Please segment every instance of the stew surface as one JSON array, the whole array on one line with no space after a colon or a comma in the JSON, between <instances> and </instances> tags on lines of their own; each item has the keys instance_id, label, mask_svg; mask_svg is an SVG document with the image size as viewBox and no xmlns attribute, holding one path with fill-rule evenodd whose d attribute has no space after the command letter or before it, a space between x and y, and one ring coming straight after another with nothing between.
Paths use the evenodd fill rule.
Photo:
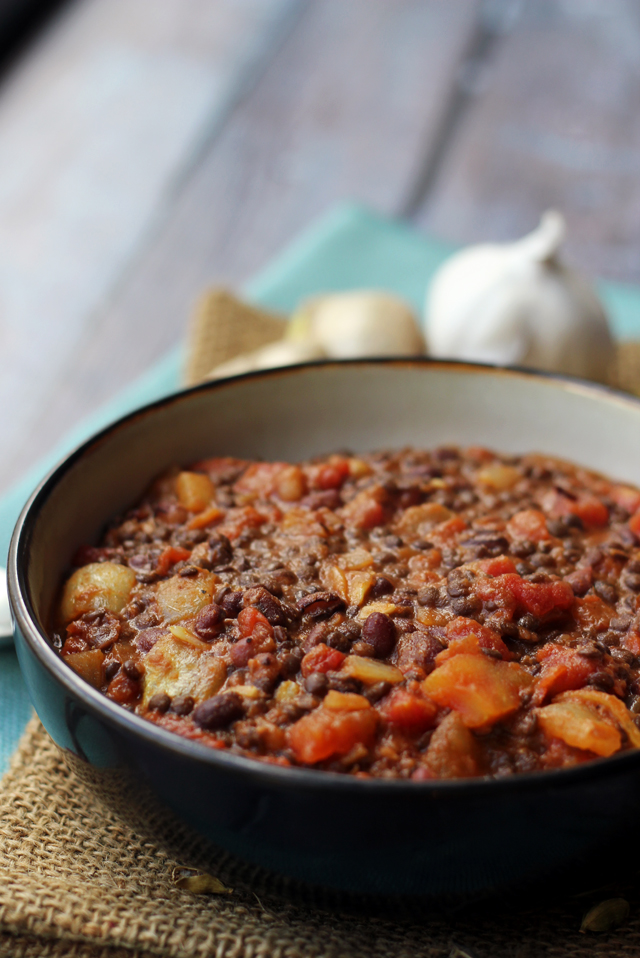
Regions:
<instances>
[{"instance_id":1,"label":"stew surface","mask_svg":"<svg viewBox=\"0 0 640 958\"><path fill-rule=\"evenodd\" d=\"M429 779L506 775L569 766L640 746L640 491L544 455L503 456L481 448L408 449L360 456L332 455L298 464L253 462L214 457L161 475L136 507L110 525L99 546L82 546L62 590L52 641L67 665L114 701L178 735L266 762L323 769L365 777Z\"/></svg>"}]
</instances>

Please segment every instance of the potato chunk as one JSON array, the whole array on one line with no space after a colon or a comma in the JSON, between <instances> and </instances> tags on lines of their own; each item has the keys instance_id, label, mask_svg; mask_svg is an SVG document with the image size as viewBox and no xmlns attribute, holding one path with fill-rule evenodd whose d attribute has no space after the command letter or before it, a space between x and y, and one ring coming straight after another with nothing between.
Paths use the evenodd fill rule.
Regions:
<instances>
[{"instance_id":1,"label":"potato chunk","mask_svg":"<svg viewBox=\"0 0 640 958\"><path fill-rule=\"evenodd\" d=\"M99 689L104 679L103 666L105 656L102 651L95 649L82 652L70 654L64 657L64 661L82 678L94 687Z\"/></svg>"},{"instance_id":2,"label":"potato chunk","mask_svg":"<svg viewBox=\"0 0 640 958\"><path fill-rule=\"evenodd\" d=\"M578 702L566 701L558 701L537 710L538 721L547 736L560 739L570 746L595 753L601 756L608 756L618 751L621 745L621 734L614 724L604 719L587 706Z\"/></svg>"},{"instance_id":3,"label":"potato chunk","mask_svg":"<svg viewBox=\"0 0 640 958\"><path fill-rule=\"evenodd\" d=\"M166 624L171 624L195 615L205 606L211 603L215 576L211 573L203 570L199 572L197 576L183 577L176 575L158 583L156 591L158 606Z\"/></svg>"},{"instance_id":4,"label":"potato chunk","mask_svg":"<svg viewBox=\"0 0 640 958\"><path fill-rule=\"evenodd\" d=\"M479 749L476 741L457 712L453 712L446 716L433 733L426 755L426 765L438 778L461 778L479 775Z\"/></svg>"},{"instance_id":5,"label":"potato chunk","mask_svg":"<svg viewBox=\"0 0 640 958\"><path fill-rule=\"evenodd\" d=\"M190 512L198 513L210 505L214 497L215 491L212 481L206 474L184 471L179 473L176 480L176 494L181 505Z\"/></svg>"},{"instance_id":6,"label":"potato chunk","mask_svg":"<svg viewBox=\"0 0 640 958\"><path fill-rule=\"evenodd\" d=\"M520 691L531 684L531 676L515 664L491 660L482 655L470 654L460 654L447 660L430 674L422 684L424 691L439 705L459 712L463 722L468 728L478 728L491 725L515 711L520 705Z\"/></svg>"},{"instance_id":7,"label":"potato chunk","mask_svg":"<svg viewBox=\"0 0 640 958\"><path fill-rule=\"evenodd\" d=\"M181 642L170 634L160 638L144 658L143 705L145 706L155 693L163 692L172 697L179 695L191 695L197 703L215 695L222 686L226 678L227 669L223 661L209 652L203 652Z\"/></svg>"},{"instance_id":8,"label":"potato chunk","mask_svg":"<svg viewBox=\"0 0 640 958\"><path fill-rule=\"evenodd\" d=\"M135 573L126 566L109 562L88 564L76 570L65 583L60 604L60 617L65 624L85 613L100 610L119 614L128 602L136 580Z\"/></svg>"},{"instance_id":9,"label":"potato chunk","mask_svg":"<svg viewBox=\"0 0 640 958\"><path fill-rule=\"evenodd\" d=\"M557 696L552 703L536 711L539 723L548 736L558 738L571 746L607 757L620 749L622 742L620 728L626 735L630 744L636 748L640 746L640 732L626 706L616 696L594 689L582 689L574 691L569 691Z\"/></svg>"}]
</instances>

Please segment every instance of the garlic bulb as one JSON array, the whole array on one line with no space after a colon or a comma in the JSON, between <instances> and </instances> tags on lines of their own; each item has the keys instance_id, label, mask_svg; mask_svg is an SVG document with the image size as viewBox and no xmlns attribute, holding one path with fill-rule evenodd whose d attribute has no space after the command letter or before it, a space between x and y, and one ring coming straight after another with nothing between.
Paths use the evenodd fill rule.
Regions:
<instances>
[{"instance_id":1,"label":"garlic bulb","mask_svg":"<svg viewBox=\"0 0 640 958\"><path fill-rule=\"evenodd\" d=\"M425 350L424 340L413 312L404 300L389 293L370 290L356 290L347 292L327 294L315 297L303 303L291 321L287 336L295 341L314 340L329 358L342 359L366 357L422 355Z\"/></svg>"},{"instance_id":2,"label":"garlic bulb","mask_svg":"<svg viewBox=\"0 0 640 958\"><path fill-rule=\"evenodd\" d=\"M252 352L241 354L214 368L208 375L206 379L216 379L252 371L280 367L317 359L324 358L324 353L313 339L295 340L282 339L261 348Z\"/></svg>"},{"instance_id":3,"label":"garlic bulb","mask_svg":"<svg viewBox=\"0 0 640 958\"><path fill-rule=\"evenodd\" d=\"M613 341L603 307L594 290L582 275L559 261L558 252L566 229L562 215L548 210L537 229L517 242L470 247L451 257L438 271L428 291L426 307L426 329L430 356L532 367L604 381L614 353Z\"/></svg>"}]
</instances>

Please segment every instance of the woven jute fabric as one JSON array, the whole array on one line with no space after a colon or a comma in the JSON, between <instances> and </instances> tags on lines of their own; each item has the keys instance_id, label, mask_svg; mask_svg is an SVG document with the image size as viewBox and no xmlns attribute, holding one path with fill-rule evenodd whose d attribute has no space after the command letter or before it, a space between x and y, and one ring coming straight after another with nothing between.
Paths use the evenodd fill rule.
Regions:
<instances>
[{"instance_id":1,"label":"woven jute fabric","mask_svg":"<svg viewBox=\"0 0 640 958\"><path fill-rule=\"evenodd\" d=\"M183 377L186 385L191 386L205 379L213 368L243 353L252 351L280 339L284 332L284 318L253 306L239 299L231 292L222 288L216 288L203 293L195 309L188 332L187 345L187 356Z\"/></svg>"},{"instance_id":2,"label":"woven jute fabric","mask_svg":"<svg viewBox=\"0 0 640 958\"><path fill-rule=\"evenodd\" d=\"M457 911L428 903L368 902L304 886L252 867L204 843L149 796L136 802L133 818L123 818L124 805L132 806L127 786L113 786L108 802L97 796L89 771L77 773L34 717L0 787L0 955L20 958L148 958L153 955L174 958L407 958L448 958L457 951L485 958L585 958L595 956L635 958L640 954L640 919L633 889L624 890L633 907L630 921L613 933L590 937L579 932L581 916L592 899L570 898L565 901L516 907L512 901L484 901ZM177 889L173 877L176 867L206 870L233 890L230 894L198 896Z\"/></svg>"}]
</instances>

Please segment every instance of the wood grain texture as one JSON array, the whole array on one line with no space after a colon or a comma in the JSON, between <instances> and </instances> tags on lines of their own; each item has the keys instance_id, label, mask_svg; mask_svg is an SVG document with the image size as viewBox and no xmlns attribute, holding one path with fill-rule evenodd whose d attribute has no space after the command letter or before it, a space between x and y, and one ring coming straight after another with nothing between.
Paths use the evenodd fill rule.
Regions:
<instances>
[{"instance_id":1,"label":"wood grain texture","mask_svg":"<svg viewBox=\"0 0 640 958\"><path fill-rule=\"evenodd\" d=\"M33 425L29 442L48 442L93 405L107 398L183 337L191 309L204 287L223 281L237 285L259 268L303 227L338 200L355 197L392 213L405 193L438 126L440 116L476 14L476 0L349 0L314 0L302 7L302 15L259 79L202 154L154 238L135 256L111 301L96 314L86 336L72 356L64 380L56 383ZM23 463L30 453L26 446L17 459Z\"/></svg>"},{"instance_id":2,"label":"wood grain texture","mask_svg":"<svg viewBox=\"0 0 640 958\"><path fill-rule=\"evenodd\" d=\"M638 282L640 277L640 8L634 0L607 0L607 4L583 0L530 0L520 19L486 68L475 108L463 119L417 222L426 229L457 242L515 238L532 228L545 208L556 207L565 213L569 227L568 256L585 269L612 278Z\"/></svg>"},{"instance_id":3,"label":"wood grain texture","mask_svg":"<svg viewBox=\"0 0 640 958\"><path fill-rule=\"evenodd\" d=\"M76 413L40 428L44 410L72 374L95 316L150 231L212 127L227 110L277 24L295 0L134 0L82 0L68 6L0 86L0 345L2 353L0 440L4 454L0 463L0 486L4 486L95 403L92 388L75 397ZM123 334L100 359L103 379L111 376L127 343Z\"/></svg>"}]
</instances>

